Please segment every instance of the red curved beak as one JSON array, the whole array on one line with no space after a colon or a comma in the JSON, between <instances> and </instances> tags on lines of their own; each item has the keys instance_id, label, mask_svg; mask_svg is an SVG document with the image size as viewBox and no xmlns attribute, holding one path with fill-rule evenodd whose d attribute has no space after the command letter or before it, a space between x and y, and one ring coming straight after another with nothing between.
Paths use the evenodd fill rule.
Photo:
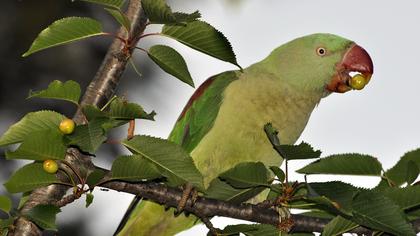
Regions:
<instances>
[{"instance_id":1,"label":"red curved beak","mask_svg":"<svg viewBox=\"0 0 420 236\"><path fill-rule=\"evenodd\" d=\"M374 69L372 60L366 50L356 44L352 44L346 52L343 57L342 61L336 65L336 73L333 77L331 81L326 87L326 89L332 92L344 93L350 90L349 82L351 78L350 73L354 72L362 74L368 82L372 76Z\"/></svg>"}]
</instances>

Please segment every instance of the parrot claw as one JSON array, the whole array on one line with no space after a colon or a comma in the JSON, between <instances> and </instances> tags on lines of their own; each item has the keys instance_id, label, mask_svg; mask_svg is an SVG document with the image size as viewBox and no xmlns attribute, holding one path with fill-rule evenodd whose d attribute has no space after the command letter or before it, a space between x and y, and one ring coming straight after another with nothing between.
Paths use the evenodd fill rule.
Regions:
<instances>
[{"instance_id":1,"label":"parrot claw","mask_svg":"<svg viewBox=\"0 0 420 236\"><path fill-rule=\"evenodd\" d=\"M190 183L187 183L184 187L182 196L179 202L176 210L174 213L175 216L179 216L183 211L189 199L191 199L191 205L195 205L194 204L198 196L198 194L197 192Z\"/></svg>"},{"instance_id":2,"label":"parrot claw","mask_svg":"<svg viewBox=\"0 0 420 236\"><path fill-rule=\"evenodd\" d=\"M277 227L281 232L289 232L294 224L294 222L291 216L289 209L282 207L277 207L276 211L279 213L279 221Z\"/></svg>"}]
</instances>

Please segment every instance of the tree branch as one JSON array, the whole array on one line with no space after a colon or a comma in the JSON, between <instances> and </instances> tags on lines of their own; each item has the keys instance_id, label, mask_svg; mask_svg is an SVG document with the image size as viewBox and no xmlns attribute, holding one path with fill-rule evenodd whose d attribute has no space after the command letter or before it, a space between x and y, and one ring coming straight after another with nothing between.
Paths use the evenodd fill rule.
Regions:
<instances>
[{"instance_id":1,"label":"tree branch","mask_svg":"<svg viewBox=\"0 0 420 236\"><path fill-rule=\"evenodd\" d=\"M220 216L250 221L263 224L269 224L277 227L280 221L278 212L271 208L266 208L252 204L247 203L237 204L227 202L198 196L194 203L189 199L186 204L184 210L197 216L211 218L209 217ZM162 205L169 207L177 207L182 197L183 191L178 188L173 188L157 183L130 183L119 181L113 181L102 184L101 186L118 191L134 194ZM294 225L291 232L322 232L325 226L330 220L319 218L300 215L292 214ZM348 232L359 234L370 234L374 231L363 227L359 227ZM412 222L415 232L420 232L420 220Z\"/></svg>"},{"instance_id":2,"label":"tree branch","mask_svg":"<svg viewBox=\"0 0 420 236\"><path fill-rule=\"evenodd\" d=\"M129 43L129 47L125 46L124 42L118 39L115 39L109 49L100 68L88 87L84 95L81 103L82 105L89 104L100 106L104 105L113 95L127 64L138 41L146 26L147 19L142 9L140 0L130 0L128 5L127 16L132 23ZM63 198L68 188L60 185L49 185L51 186L35 189L31 194L28 200L20 210L20 214L24 214L38 204L49 204L54 203ZM23 236L42 235L41 230L33 223L23 217L19 217L15 222L14 229L9 235ZM65 159L71 165L80 167L80 169L84 169L87 173L93 170L93 165L89 157L83 155L75 149L69 149ZM82 114L79 108L73 119L79 124L85 122ZM121 28L117 37L128 38L125 29ZM66 176L60 175L59 178L65 180Z\"/></svg>"}]
</instances>

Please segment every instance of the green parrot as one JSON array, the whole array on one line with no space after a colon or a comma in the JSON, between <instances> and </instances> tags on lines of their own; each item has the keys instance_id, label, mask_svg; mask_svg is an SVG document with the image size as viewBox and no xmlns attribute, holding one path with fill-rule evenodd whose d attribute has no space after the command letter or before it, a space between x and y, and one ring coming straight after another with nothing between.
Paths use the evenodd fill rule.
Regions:
<instances>
[{"instance_id":1,"label":"green parrot","mask_svg":"<svg viewBox=\"0 0 420 236\"><path fill-rule=\"evenodd\" d=\"M356 84L355 88L359 89L370 80L373 70L373 63L367 52L352 41L335 35L319 33L295 39L277 48L265 59L240 71L227 71L207 79L195 92L187 103L169 136L170 140L180 145L190 153L196 166L203 175L205 187L220 174L241 162L260 161L269 166L280 166L281 160L272 147L264 132L263 126L270 121L278 130L282 144L293 144L303 131L313 110L323 98L334 92L343 93L352 89L352 84ZM173 210L164 211L164 207L150 201L142 200L134 203L117 231L118 235L149 236L160 236L173 235L191 227L197 222L197 217L181 215L175 218ZM360 81L353 81L350 73L360 73L355 77L365 79L360 87Z\"/></svg>"}]
</instances>

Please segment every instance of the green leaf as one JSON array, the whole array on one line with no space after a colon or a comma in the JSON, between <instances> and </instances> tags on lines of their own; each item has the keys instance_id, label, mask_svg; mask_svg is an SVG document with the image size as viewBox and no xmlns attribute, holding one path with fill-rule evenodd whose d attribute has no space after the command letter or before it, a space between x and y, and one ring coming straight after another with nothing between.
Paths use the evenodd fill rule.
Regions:
<instances>
[{"instance_id":1,"label":"green leaf","mask_svg":"<svg viewBox=\"0 0 420 236\"><path fill-rule=\"evenodd\" d=\"M79 101L81 93L81 89L79 84L77 82L70 80L63 83L61 81L55 80L54 81L50 83L47 89L33 92L31 90L28 98L32 98L36 97L41 98L46 98L64 100L71 102L77 105Z\"/></svg>"},{"instance_id":2,"label":"green leaf","mask_svg":"<svg viewBox=\"0 0 420 236\"><path fill-rule=\"evenodd\" d=\"M389 179L391 180L394 185L399 186L407 182L407 175L409 163L411 161L413 161L419 168L420 164L420 148L415 150L414 150L407 153L402 157L401 158L396 165L387 171L386 171L384 175Z\"/></svg>"},{"instance_id":3,"label":"green leaf","mask_svg":"<svg viewBox=\"0 0 420 236\"><path fill-rule=\"evenodd\" d=\"M57 179L55 174L49 174L43 170L42 163L33 163L26 165L16 171L11 177L4 185L8 191L8 192L13 193L23 192L30 191L38 187L44 186L55 183L59 183L59 180Z\"/></svg>"},{"instance_id":4,"label":"green leaf","mask_svg":"<svg viewBox=\"0 0 420 236\"><path fill-rule=\"evenodd\" d=\"M302 215L306 216L319 218L332 220L332 219L336 217L336 215L330 213L325 211L319 210L310 210L312 211L303 212L298 215Z\"/></svg>"},{"instance_id":5,"label":"green leaf","mask_svg":"<svg viewBox=\"0 0 420 236\"><path fill-rule=\"evenodd\" d=\"M93 194L88 192L87 194L86 192L86 201L85 199L86 204L85 207L87 208L92 204L94 197L94 195Z\"/></svg>"},{"instance_id":6,"label":"green leaf","mask_svg":"<svg viewBox=\"0 0 420 236\"><path fill-rule=\"evenodd\" d=\"M120 98L115 97L112 101L106 111L102 111L95 106L91 105L84 105L82 108L83 113L86 117L89 122L96 119L105 121L102 127L106 132L110 129L126 124L130 120L137 119L141 119L154 120L155 112L146 113L141 106L137 104L128 102Z\"/></svg>"},{"instance_id":7,"label":"green leaf","mask_svg":"<svg viewBox=\"0 0 420 236\"><path fill-rule=\"evenodd\" d=\"M355 228L359 225L355 223L340 216L337 216L326 225L322 233L323 236L337 236L341 235L346 232Z\"/></svg>"},{"instance_id":8,"label":"green leaf","mask_svg":"<svg viewBox=\"0 0 420 236\"><path fill-rule=\"evenodd\" d=\"M311 194L315 197L324 196L337 204L334 205L338 206L338 209L347 213L350 213L353 199L359 191L359 189L349 184L337 181L332 182L318 183L308 183L312 191Z\"/></svg>"},{"instance_id":9,"label":"green leaf","mask_svg":"<svg viewBox=\"0 0 420 236\"><path fill-rule=\"evenodd\" d=\"M96 186L99 181L105 176L106 172L104 170L97 168L91 173L90 173L86 181L86 182L91 190L95 186Z\"/></svg>"},{"instance_id":10,"label":"green leaf","mask_svg":"<svg viewBox=\"0 0 420 236\"><path fill-rule=\"evenodd\" d=\"M192 13L174 12L173 15L175 16L177 23L181 23L182 26L182 23L195 21L201 18L201 13L198 11L196 11Z\"/></svg>"},{"instance_id":11,"label":"green leaf","mask_svg":"<svg viewBox=\"0 0 420 236\"><path fill-rule=\"evenodd\" d=\"M357 154L337 154L326 157L316 161L296 171L299 173L306 174L330 174L353 175L376 176L380 176L381 174L382 167L379 161L375 158L367 155Z\"/></svg>"},{"instance_id":12,"label":"green leaf","mask_svg":"<svg viewBox=\"0 0 420 236\"><path fill-rule=\"evenodd\" d=\"M2 195L0 195L0 210L1 210L6 213L9 214L10 211L12 207L12 202L10 198L6 196Z\"/></svg>"},{"instance_id":13,"label":"green leaf","mask_svg":"<svg viewBox=\"0 0 420 236\"><path fill-rule=\"evenodd\" d=\"M99 35L103 35L101 23L93 19L84 17L68 17L56 21L47 28L42 31L35 40L32 44L28 51L21 56L25 57L44 49L56 46L65 44L86 38Z\"/></svg>"},{"instance_id":14,"label":"green leaf","mask_svg":"<svg viewBox=\"0 0 420 236\"><path fill-rule=\"evenodd\" d=\"M221 60L231 63L240 67L236 60L236 57L228 40L224 35L209 24L205 22L201 21L193 21L188 23L184 26L175 26L165 25L162 30L162 34L172 38L186 45L187 46L206 54Z\"/></svg>"},{"instance_id":15,"label":"green leaf","mask_svg":"<svg viewBox=\"0 0 420 236\"><path fill-rule=\"evenodd\" d=\"M185 13L173 13L170 7L167 5L165 0L142 0L142 6L145 13L151 23L158 24L179 24L185 22L190 22L195 20L201 17L201 14L197 11L193 13L189 14Z\"/></svg>"},{"instance_id":16,"label":"green leaf","mask_svg":"<svg viewBox=\"0 0 420 236\"><path fill-rule=\"evenodd\" d=\"M89 105L83 105L82 107L82 111L85 116L89 122L90 121L93 120L97 118L109 118L108 114L105 112L100 110L100 109L93 105Z\"/></svg>"},{"instance_id":17,"label":"green leaf","mask_svg":"<svg viewBox=\"0 0 420 236\"><path fill-rule=\"evenodd\" d=\"M0 219L0 235L5 236L9 235L8 234L8 230L9 226L13 225L13 224L15 220L15 218L14 217L10 217L7 219Z\"/></svg>"},{"instance_id":18,"label":"green leaf","mask_svg":"<svg viewBox=\"0 0 420 236\"><path fill-rule=\"evenodd\" d=\"M106 11L112 16L113 16L116 21L128 31L126 32L130 32L131 26L131 24L129 20L125 14L121 12L122 11L118 9L118 10L110 8L105 8Z\"/></svg>"},{"instance_id":19,"label":"green leaf","mask_svg":"<svg viewBox=\"0 0 420 236\"><path fill-rule=\"evenodd\" d=\"M311 209L315 208L316 209L320 209L331 213L336 215L340 213L339 209L337 207L337 203L330 199L324 196L311 196L313 197L308 197L304 199L305 204L306 203L312 203L316 205L312 206L307 206L303 205L303 207L299 207L300 203L298 202L293 202L291 205L292 208Z\"/></svg>"},{"instance_id":20,"label":"green leaf","mask_svg":"<svg viewBox=\"0 0 420 236\"><path fill-rule=\"evenodd\" d=\"M315 236L315 234L313 233L281 233L280 236Z\"/></svg>"},{"instance_id":21,"label":"green leaf","mask_svg":"<svg viewBox=\"0 0 420 236\"><path fill-rule=\"evenodd\" d=\"M194 88L194 84L185 61L183 57L175 50L169 46L161 45L156 45L151 47L148 52L148 56L161 68L166 72L174 76L180 80L188 84Z\"/></svg>"},{"instance_id":22,"label":"green leaf","mask_svg":"<svg viewBox=\"0 0 420 236\"><path fill-rule=\"evenodd\" d=\"M382 194L387 197L402 208L402 209L407 210L411 208L415 208L420 206L420 185L417 185L413 186L408 186L404 188L388 188L384 189L378 193Z\"/></svg>"},{"instance_id":23,"label":"green leaf","mask_svg":"<svg viewBox=\"0 0 420 236\"><path fill-rule=\"evenodd\" d=\"M104 118L99 118L91 121L88 124L76 126L75 131L70 135L65 136L68 140L68 145L74 145L80 148L83 152L94 153L107 138L105 131L103 127L109 120Z\"/></svg>"},{"instance_id":24,"label":"green leaf","mask_svg":"<svg viewBox=\"0 0 420 236\"><path fill-rule=\"evenodd\" d=\"M165 0L142 0L142 6L145 13L151 23L161 24L172 23L176 22L176 19L172 12L171 8L166 4Z\"/></svg>"},{"instance_id":25,"label":"green leaf","mask_svg":"<svg viewBox=\"0 0 420 236\"><path fill-rule=\"evenodd\" d=\"M28 192L23 192L21 198L19 200L18 206L18 210L22 210L21 209L25 204L29 198L31 193L31 191L26 191Z\"/></svg>"},{"instance_id":26,"label":"green leaf","mask_svg":"<svg viewBox=\"0 0 420 236\"><path fill-rule=\"evenodd\" d=\"M271 123L264 124L264 130L273 147L278 153L282 157L287 160L308 159L319 158L322 152L318 150L316 152L308 143L302 142L298 145L281 145L278 135L278 131L273 127Z\"/></svg>"},{"instance_id":27,"label":"green leaf","mask_svg":"<svg viewBox=\"0 0 420 236\"><path fill-rule=\"evenodd\" d=\"M279 167L275 166L270 166L270 170L276 175L280 182L284 182L285 180L285 174Z\"/></svg>"},{"instance_id":28,"label":"green leaf","mask_svg":"<svg viewBox=\"0 0 420 236\"><path fill-rule=\"evenodd\" d=\"M304 142L302 142L298 145L280 145L281 148L285 156L282 156L286 159L289 160L308 159L319 158L321 154L321 150L316 150L316 151L308 144Z\"/></svg>"},{"instance_id":29,"label":"green leaf","mask_svg":"<svg viewBox=\"0 0 420 236\"><path fill-rule=\"evenodd\" d=\"M55 222L56 220L56 215L61 211L58 207L51 205L37 205L28 211L24 216L28 218L40 227L45 230L50 230L57 231L57 227Z\"/></svg>"},{"instance_id":30,"label":"green leaf","mask_svg":"<svg viewBox=\"0 0 420 236\"><path fill-rule=\"evenodd\" d=\"M413 183L417 178L420 172L419 168L415 162L411 160L409 160L408 163L407 172L407 176L406 181L409 185Z\"/></svg>"},{"instance_id":31,"label":"green leaf","mask_svg":"<svg viewBox=\"0 0 420 236\"><path fill-rule=\"evenodd\" d=\"M102 5L113 8L117 9L121 9L125 1L126 0L80 0L82 1L89 2Z\"/></svg>"},{"instance_id":32,"label":"green leaf","mask_svg":"<svg viewBox=\"0 0 420 236\"><path fill-rule=\"evenodd\" d=\"M6 152L6 159L20 159L39 160L43 160L54 159L52 160L63 159L65 158L67 148L64 144L63 139L63 135L59 131L53 130L46 130L42 131L35 132L25 138L23 142L16 151L10 152Z\"/></svg>"},{"instance_id":33,"label":"green leaf","mask_svg":"<svg viewBox=\"0 0 420 236\"><path fill-rule=\"evenodd\" d=\"M276 184L271 184L270 186L270 190L266 198L268 200L274 200L278 198L283 192L283 184L278 184L278 183Z\"/></svg>"},{"instance_id":34,"label":"green leaf","mask_svg":"<svg viewBox=\"0 0 420 236\"><path fill-rule=\"evenodd\" d=\"M280 142L278 135L278 131L273 127L271 123L268 123L264 125L264 130L268 138L274 149L280 156L281 157L285 157L286 155L283 151L281 147Z\"/></svg>"},{"instance_id":35,"label":"green leaf","mask_svg":"<svg viewBox=\"0 0 420 236\"><path fill-rule=\"evenodd\" d=\"M17 123L11 126L3 135L0 139L0 146L3 146L12 144L22 142L25 138L33 133L40 131L54 130L58 130L58 127L60 123L65 117L62 115L53 111L39 111L37 112L32 112L27 114Z\"/></svg>"},{"instance_id":36,"label":"green leaf","mask_svg":"<svg viewBox=\"0 0 420 236\"><path fill-rule=\"evenodd\" d=\"M406 220L402 210L392 201L386 197L380 194L373 191L363 191L358 194L355 198L353 202L353 220L361 225L369 227L373 229L380 230L391 234L408 236L412 235L414 236L415 234L412 227Z\"/></svg>"},{"instance_id":37,"label":"green leaf","mask_svg":"<svg viewBox=\"0 0 420 236\"><path fill-rule=\"evenodd\" d=\"M242 233L247 236L279 236L281 232L275 227L271 225L259 224L240 224L238 225L229 225L223 229L222 235L239 235L239 233Z\"/></svg>"},{"instance_id":38,"label":"green leaf","mask_svg":"<svg viewBox=\"0 0 420 236\"><path fill-rule=\"evenodd\" d=\"M226 182L222 181L218 178L214 178L210 183L209 187L205 192L205 197L209 198L227 201L235 203L241 203L246 201L254 197L266 189L265 187L245 188L240 189L234 188Z\"/></svg>"},{"instance_id":39,"label":"green leaf","mask_svg":"<svg viewBox=\"0 0 420 236\"><path fill-rule=\"evenodd\" d=\"M140 105L134 103L130 103L122 99L118 98L115 98L110 105L110 108L108 112L108 117L115 119L121 119L125 120L140 119L154 120L154 117L156 114L153 110L150 114L146 113Z\"/></svg>"},{"instance_id":40,"label":"green leaf","mask_svg":"<svg viewBox=\"0 0 420 236\"><path fill-rule=\"evenodd\" d=\"M246 162L244 163L240 163L234 167L219 175L219 179L220 178L224 180L231 185L236 188L246 188L262 186L269 186L269 174L267 169L262 162Z\"/></svg>"},{"instance_id":41,"label":"green leaf","mask_svg":"<svg viewBox=\"0 0 420 236\"><path fill-rule=\"evenodd\" d=\"M150 180L163 177L162 175L156 167L156 166L151 163L144 158L140 155L133 155L131 156L121 156L114 160L111 170L112 175L111 179L116 179L128 181L137 181Z\"/></svg>"},{"instance_id":42,"label":"green leaf","mask_svg":"<svg viewBox=\"0 0 420 236\"><path fill-rule=\"evenodd\" d=\"M140 154L147 160L154 164L158 169L168 180L170 186L178 186L188 182L200 190L204 190L203 177L194 164L192 159L184 149L178 145L167 140L165 140L148 136L134 136L132 139L123 141L122 143L135 154Z\"/></svg>"}]
</instances>

